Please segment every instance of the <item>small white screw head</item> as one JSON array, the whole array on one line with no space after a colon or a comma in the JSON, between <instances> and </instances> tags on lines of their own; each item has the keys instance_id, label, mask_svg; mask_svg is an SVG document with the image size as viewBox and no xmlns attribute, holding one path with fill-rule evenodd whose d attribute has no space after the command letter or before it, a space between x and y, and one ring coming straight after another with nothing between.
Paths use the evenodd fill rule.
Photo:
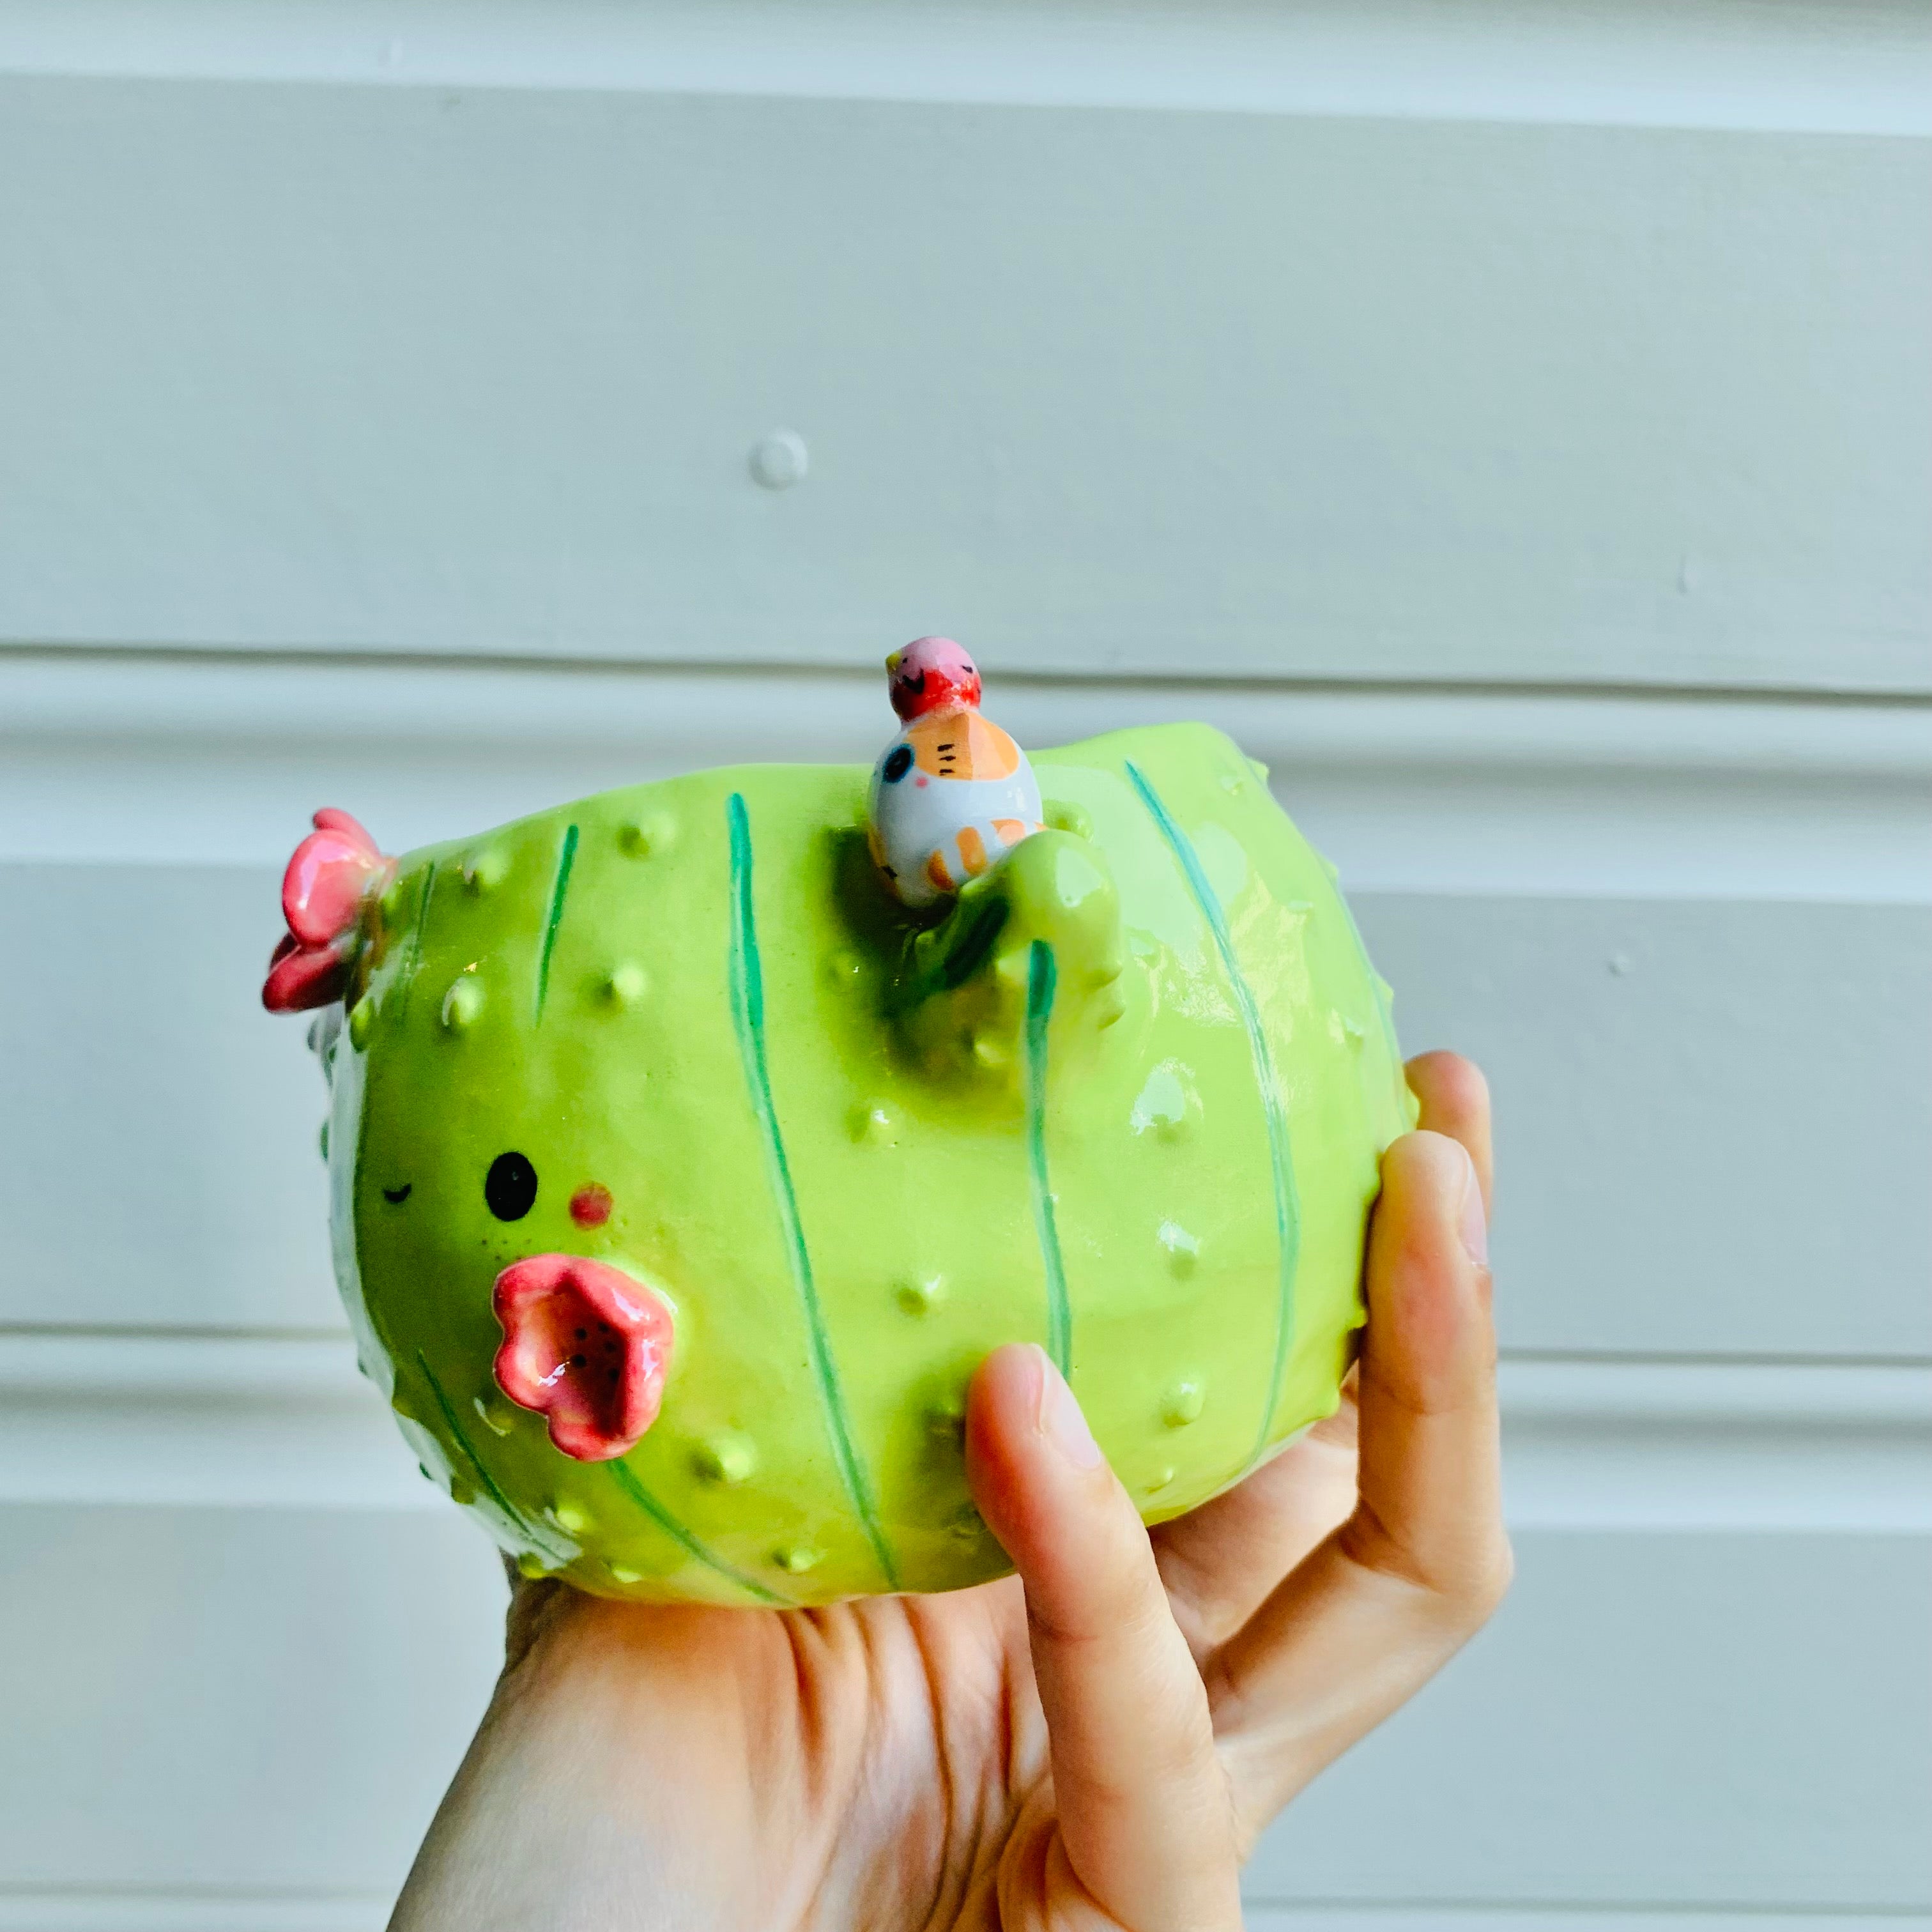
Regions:
<instances>
[{"instance_id":1,"label":"small white screw head","mask_svg":"<svg viewBox=\"0 0 1932 1932\"><path fill-rule=\"evenodd\" d=\"M808 466L808 453L802 438L791 430L778 429L766 436L752 450L748 464L754 479L764 487L776 490L788 488L805 478Z\"/></svg>"}]
</instances>

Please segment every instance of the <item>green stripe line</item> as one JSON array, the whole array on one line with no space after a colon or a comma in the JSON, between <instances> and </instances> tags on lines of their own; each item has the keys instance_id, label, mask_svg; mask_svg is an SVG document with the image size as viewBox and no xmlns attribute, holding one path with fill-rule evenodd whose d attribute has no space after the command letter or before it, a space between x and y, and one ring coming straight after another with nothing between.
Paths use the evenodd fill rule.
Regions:
<instances>
[{"instance_id":1,"label":"green stripe line","mask_svg":"<svg viewBox=\"0 0 1932 1932\"><path fill-rule=\"evenodd\" d=\"M483 1463L462 1429L454 1408L428 1364L422 1350L417 1350L417 1360L448 1430L472 1467L488 1497L512 1525L520 1528L548 1557L561 1567L575 1559L547 1544L525 1515L512 1504Z\"/></svg>"},{"instance_id":2,"label":"green stripe line","mask_svg":"<svg viewBox=\"0 0 1932 1932\"><path fill-rule=\"evenodd\" d=\"M1055 997L1058 972L1053 950L1047 941L1036 938L1030 943L1025 1030L1027 1080L1027 1133L1034 1220L1045 1271L1048 1300L1048 1353L1064 1376L1071 1373L1071 1316L1048 1174L1045 1140L1048 1027Z\"/></svg>"},{"instance_id":3,"label":"green stripe line","mask_svg":"<svg viewBox=\"0 0 1932 1932\"><path fill-rule=\"evenodd\" d=\"M878 1522L866 1471L856 1448L824 1318L770 1084L766 1047L762 975L753 898L753 856L747 809L742 794L734 792L727 801L733 898L728 987L746 1084L766 1147L770 1183L806 1322L808 1342L835 1456L845 1489L891 1591L901 1588L892 1555Z\"/></svg>"},{"instance_id":4,"label":"green stripe line","mask_svg":"<svg viewBox=\"0 0 1932 1932\"><path fill-rule=\"evenodd\" d=\"M421 967L424 932L431 891L437 871L438 862L432 859L427 866L418 898L416 918L399 980L397 998L398 1018L406 1011L410 993Z\"/></svg>"},{"instance_id":5,"label":"green stripe line","mask_svg":"<svg viewBox=\"0 0 1932 1932\"><path fill-rule=\"evenodd\" d=\"M1124 767L1140 798L1172 850L1212 933L1248 1036L1251 1058L1264 1108L1269 1144L1279 1247L1279 1285L1273 1369L1253 1456L1258 1460L1268 1445L1292 1336L1294 1286L1298 1260L1300 1218L1285 1108L1272 1054L1254 994L1238 963L1223 909L1192 843L1139 768L1130 760Z\"/></svg>"},{"instance_id":6,"label":"green stripe line","mask_svg":"<svg viewBox=\"0 0 1932 1932\"><path fill-rule=\"evenodd\" d=\"M574 822L567 826L562 844L538 962L535 1018L540 1024L546 1002L552 954L561 920L579 837L579 826Z\"/></svg>"},{"instance_id":7,"label":"green stripe line","mask_svg":"<svg viewBox=\"0 0 1932 1932\"><path fill-rule=\"evenodd\" d=\"M606 1465L614 1480L636 1505L663 1532L694 1558L766 1606L783 1608L796 1607L790 1600L775 1593L716 1557L657 1500L622 1460L612 1460Z\"/></svg>"}]
</instances>

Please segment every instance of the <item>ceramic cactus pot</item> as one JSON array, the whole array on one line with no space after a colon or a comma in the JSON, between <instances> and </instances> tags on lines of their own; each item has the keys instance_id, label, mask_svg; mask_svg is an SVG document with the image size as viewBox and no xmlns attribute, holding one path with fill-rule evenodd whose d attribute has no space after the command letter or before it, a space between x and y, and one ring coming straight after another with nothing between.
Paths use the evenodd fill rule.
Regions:
<instances>
[{"instance_id":1,"label":"ceramic cactus pot","mask_svg":"<svg viewBox=\"0 0 1932 1932\"><path fill-rule=\"evenodd\" d=\"M282 1005L340 998L322 1019L335 1259L365 1368L382 1386L424 1466L523 1567L606 1595L771 1606L971 1585L1006 1568L966 1492L960 1442L964 1388L978 1360L1003 1342L1036 1340L1067 1372L1102 1447L1148 1520L1182 1513L1229 1484L1335 1403L1361 1314L1358 1278L1381 1150L1412 1120L1386 998L1331 877L1235 745L1206 728L1180 725L1117 734L1035 757L1046 824L924 912L884 890L868 848L868 773L860 767L748 766L606 793L464 841L384 860L351 820L328 814L291 868Z\"/></svg>"}]
</instances>

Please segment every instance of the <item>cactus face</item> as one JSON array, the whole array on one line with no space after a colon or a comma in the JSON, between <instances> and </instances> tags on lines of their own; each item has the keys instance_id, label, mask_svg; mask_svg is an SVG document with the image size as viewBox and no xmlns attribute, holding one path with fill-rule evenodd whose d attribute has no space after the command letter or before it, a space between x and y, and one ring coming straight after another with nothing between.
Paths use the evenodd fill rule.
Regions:
<instances>
[{"instance_id":1,"label":"cactus face","mask_svg":"<svg viewBox=\"0 0 1932 1932\"><path fill-rule=\"evenodd\" d=\"M748 766L611 793L404 860L375 910L332 1061L332 1172L338 1274L364 1348L424 1463L523 1564L608 1595L774 1604L971 1584L1006 1567L966 1494L959 1444L964 1388L975 1364L1003 1341L1037 1340L1067 1369L1100 1442L1149 1520L1191 1508L1334 1405L1356 1325L1362 1238L1382 1150L1412 1118L1384 998L1329 875L1233 745L1200 727L1123 733L1037 758L1049 830L1021 842L932 924L890 902L867 855L863 770Z\"/></svg>"}]
</instances>

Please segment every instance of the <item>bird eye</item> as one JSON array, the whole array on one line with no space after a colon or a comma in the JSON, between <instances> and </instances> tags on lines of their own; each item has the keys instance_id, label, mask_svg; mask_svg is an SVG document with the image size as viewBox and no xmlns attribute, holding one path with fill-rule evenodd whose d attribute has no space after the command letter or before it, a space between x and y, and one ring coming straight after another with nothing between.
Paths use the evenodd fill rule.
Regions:
<instances>
[{"instance_id":1,"label":"bird eye","mask_svg":"<svg viewBox=\"0 0 1932 1932\"><path fill-rule=\"evenodd\" d=\"M914 754L910 747L902 744L896 747L886 760L881 775L886 783L896 783L904 778L914 762Z\"/></svg>"},{"instance_id":2,"label":"bird eye","mask_svg":"<svg viewBox=\"0 0 1932 1932\"><path fill-rule=\"evenodd\" d=\"M500 1154L491 1164L484 1184L485 1202L492 1214L501 1221L512 1222L522 1219L532 1207L538 1190L538 1178L532 1164L520 1153L512 1151Z\"/></svg>"},{"instance_id":3,"label":"bird eye","mask_svg":"<svg viewBox=\"0 0 1932 1932\"><path fill-rule=\"evenodd\" d=\"M406 1200L412 1192L412 1184L406 1184L398 1188L383 1188L382 1191L386 1201L391 1204L399 1205Z\"/></svg>"}]
</instances>

